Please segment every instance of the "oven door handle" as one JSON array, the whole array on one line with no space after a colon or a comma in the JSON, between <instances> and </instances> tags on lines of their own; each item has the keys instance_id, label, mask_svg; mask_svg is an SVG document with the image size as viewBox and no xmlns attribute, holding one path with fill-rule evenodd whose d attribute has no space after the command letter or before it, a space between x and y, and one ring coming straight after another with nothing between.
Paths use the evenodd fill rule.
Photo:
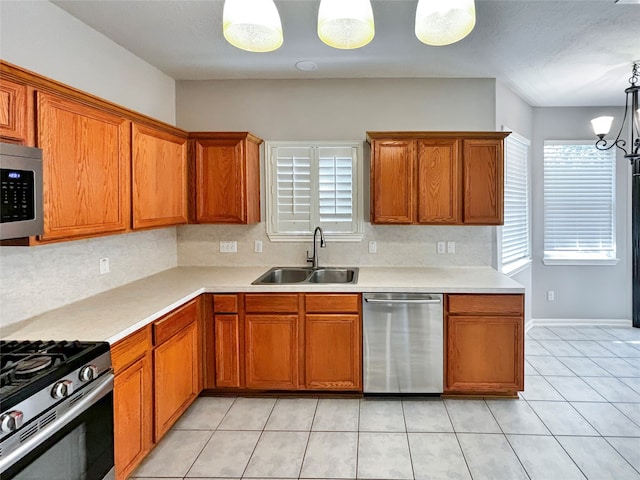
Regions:
<instances>
[{"instance_id":1,"label":"oven door handle","mask_svg":"<svg viewBox=\"0 0 640 480\"><path fill-rule=\"evenodd\" d=\"M40 431L33 435L27 440L9 454L0 458L0 474L16 463L28 453L51 437L61 429L108 394L113 391L114 375L110 373L101 377L91 389L91 391L87 393L70 408L52 422L47 425Z\"/></svg>"}]
</instances>

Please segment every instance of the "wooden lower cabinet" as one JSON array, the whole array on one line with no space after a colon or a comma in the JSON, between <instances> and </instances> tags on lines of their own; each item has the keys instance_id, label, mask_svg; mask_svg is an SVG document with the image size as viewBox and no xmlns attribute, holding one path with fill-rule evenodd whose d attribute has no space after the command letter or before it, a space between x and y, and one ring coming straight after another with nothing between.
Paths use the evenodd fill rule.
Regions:
<instances>
[{"instance_id":1,"label":"wooden lower cabinet","mask_svg":"<svg viewBox=\"0 0 640 480\"><path fill-rule=\"evenodd\" d=\"M244 294L213 294L213 312L205 322L205 353L206 389L241 391L245 390L276 391L362 391L361 295L357 294L248 293Z\"/></svg>"},{"instance_id":2,"label":"wooden lower cabinet","mask_svg":"<svg viewBox=\"0 0 640 480\"><path fill-rule=\"evenodd\" d=\"M145 327L113 345L111 349L112 359L115 376L114 383L114 441L115 471L117 480L124 480L136 468L153 446L153 378L151 354L151 327Z\"/></svg>"},{"instance_id":3,"label":"wooden lower cabinet","mask_svg":"<svg viewBox=\"0 0 640 480\"><path fill-rule=\"evenodd\" d=\"M305 327L305 388L321 390L361 390L360 316L356 314L312 314L306 316Z\"/></svg>"},{"instance_id":4,"label":"wooden lower cabinet","mask_svg":"<svg viewBox=\"0 0 640 480\"><path fill-rule=\"evenodd\" d=\"M523 295L448 295L446 300L445 331L445 394L481 394L515 396L518 391L524 390L524 314Z\"/></svg>"},{"instance_id":5,"label":"wooden lower cabinet","mask_svg":"<svg viewBox=\"0 0 640 480\"><path fill-rule=\"evenodd\" d=\"M152 395L152 367L150 354L146 354L114 378L114 427L116 479L125 479L137 466L151 449L152 445L153 410Z\"/></svg>"},{"instance_id":6,"label":"wooden lower cabinet","mask_svg":"<svg viewBox=\"0 0 640 480\"><path fill-rule=\"evenodd\" d=\"M245 319L246 373L246 387L250 389L271 390L293 390L298 388L298 315L290 315L278 314L274 315L254 314L247 314Z\"/></svg>"},{"instance_id":7,"label":"wooden lower cabinet","mask_svg":"<svg viewBox=\"0 0 640 480\"><path fill-rule=\"evenodd\" d=\"M154 352L154 439L157 443L200 393L201 389L200 357L201 353L201 342L197 318L197 301L193 300L154 324L154 336L157 342ZM169 338L165 340L165 334L174 332ZM163 342L158 342L159 337Z\"/></svg>"}]
</instances>

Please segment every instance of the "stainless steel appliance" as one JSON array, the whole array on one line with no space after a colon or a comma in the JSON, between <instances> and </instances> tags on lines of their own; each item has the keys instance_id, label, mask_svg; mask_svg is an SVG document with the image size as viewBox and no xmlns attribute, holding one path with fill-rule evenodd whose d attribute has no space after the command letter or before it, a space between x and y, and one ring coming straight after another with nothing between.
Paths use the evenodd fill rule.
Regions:
<instances>
[{"instance_id":1,"label":"stainless steel appliance","mask_svg":"<svg viewBox=\"0 0 640 480\"><path fill-rule=\"evenodd\" d=\"M363 298L363 355L364 393L420 393L427 394L443 392L443 296L439 294L405 293L364 293Z\"/></svg>"},{"instance_id":2,"label":"stainless steel appliance","mask_svg":"<svg viewBox=\"0 0 640 480\"><path fill-rule=\"evenodd\" d=\"M42 150L35 148L12 144L0 143L0 181L1 185L0 196L0 240L12 239L43 234L43 203Z\"/></svg>"},{"instance_id":3,"label":"stainless steel appliance","mask_svg":"<svg viewBox=\"0 0 640 480\"><path fill-rule=\"evenodd\" d=\"M45 480L102 480L114 478L113 376L109 346L107 342L35 342L1 341L0 346L0 477L4 480L14 479Z\"/></svg>"}]
</instances>

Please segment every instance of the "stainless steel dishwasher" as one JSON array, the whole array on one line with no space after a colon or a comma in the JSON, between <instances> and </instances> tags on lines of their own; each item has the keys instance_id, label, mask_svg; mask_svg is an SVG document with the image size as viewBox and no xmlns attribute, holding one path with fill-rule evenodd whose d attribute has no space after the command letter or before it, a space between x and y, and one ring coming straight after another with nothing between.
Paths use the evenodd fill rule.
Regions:
<instances>
[{"instance_id":1,"label":"stainless steel dishwasher","mask_svg":"<svg viewBox=\"0 0 640 480\"><path fill-rule=\"evenodd\" d=\"M363 388L365 393L443 393L443 294L393 293L364 293L363 298L363 362L364 384Z\"/></svg>"}]
</instances>

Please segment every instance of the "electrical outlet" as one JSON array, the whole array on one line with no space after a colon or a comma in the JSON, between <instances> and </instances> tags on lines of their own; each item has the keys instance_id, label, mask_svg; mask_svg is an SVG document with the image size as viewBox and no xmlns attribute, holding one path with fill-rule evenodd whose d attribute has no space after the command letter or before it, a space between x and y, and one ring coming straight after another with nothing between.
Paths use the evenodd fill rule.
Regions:
<instances>
[{"instance_id":1,"label":"electrical outlet","mask_svg":"<svg viewBox=\"0 0 640 480\"><path fill-rule=\"evenodd\" d=\"M220 241L220 252L223 253L237 253L237 241Z\"/></svg>"},{"instance_id":2,"label":"electrical outlet","mask_svg":"<svg viewBox=\"0 0 640 480\"><path fill-rule=\"evenodd\" d=\"M448 241L447 244L447 253L451 254L455 254L456 250L455 242L453 241Z\"/></svg>"},{"instance_id":3,"label":"electrical outlet","mask_svg":"<svg viewBox=\"0 0 640 480\"><path fill-rule=\"evenodd\" d=\"M440 254L444 254L446 251L446 245L444 241L441 241L437 242L437 253Z\"/></svg>"},{"instance_id":4,"label":"electrical outlet","mask_svg":"<svg viewBox=\"0 0 640 480\"><path fill-rule=\"evenodd\" d=\"M262 253L263 249L263 242L260 240L255 240L254 247L254 252L257 253Z\"/></svg>"},{"instance_id":5,"label":"electrical outlet","mask_svg":"<svg viewBox=\"0 0 640 480\"><path fill-rule=\"evenodd\" d=\"M554 301L555 299L555 292L553 290L549 290L547 293L547 300L550 301Z\"/></svg>"},{"instance_id":6,"label":"electrical outlet","mask_svg":"<svg viewBox=\"0 0 640 480\"><path fill-rule=\"evenodd\" d=\"M106 258L101 258L99 261L99 270L101 276L110 272L109 257L104 257Z\"/></svg>"},{"instance_id":7,"label":"electrical outlet","mask_svg":"<svg viewBox=\"0 0 640 480\"><path fill-rule=\"evenodd\" d=\"M374 241L369 241L368 246L368 250L370 254L376 254L377 252L377 243Z\"/></svg>"}]
</instances>

